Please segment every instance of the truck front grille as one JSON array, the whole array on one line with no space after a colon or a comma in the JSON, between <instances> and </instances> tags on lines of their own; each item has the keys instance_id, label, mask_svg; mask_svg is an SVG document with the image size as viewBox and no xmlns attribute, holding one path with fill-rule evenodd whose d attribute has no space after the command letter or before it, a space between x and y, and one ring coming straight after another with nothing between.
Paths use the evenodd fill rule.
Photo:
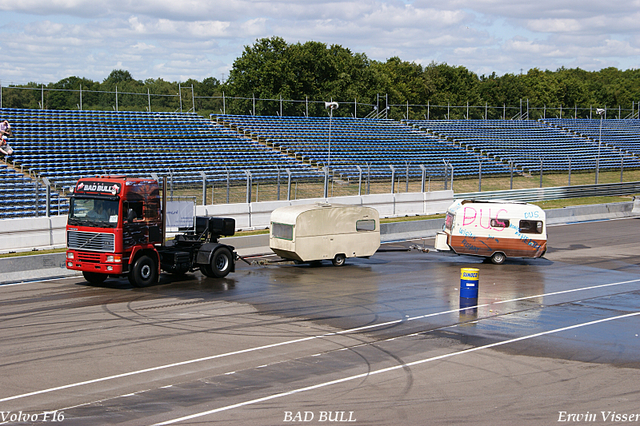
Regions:
<instances>
[{"instance_id":1,"label":"truck front grille","mask_svg":"<svg viewBox=\"0 0 640 426\"><path fill-rule=\"evenodd\" d=\"M77 231L67 231L67 247L71 249L92 251L105 252L115 252L115 235L108 233L101 233Z\"/></svg>"},{"instance_id":2,"label":"truck front grille","mask_svg":"<svg viewBox=\"0 0 640 426\"><path fill-rule=\"evenodd\" d=\"M98 253L92 253L82 252L77 254L77 260L82 262L89 263L100 263L101 259L101 255Z\"/></svg>"}]
</instances>

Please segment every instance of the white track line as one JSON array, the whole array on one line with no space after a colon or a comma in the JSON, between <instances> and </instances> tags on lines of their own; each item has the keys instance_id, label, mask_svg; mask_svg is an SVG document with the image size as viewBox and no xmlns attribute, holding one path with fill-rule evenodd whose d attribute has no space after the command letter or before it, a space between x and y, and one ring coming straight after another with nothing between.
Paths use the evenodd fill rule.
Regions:
<instances>
[{"instance_id":1,"label":"white track line","mask_svg":"<svg viewBox=\"0 0 640 426\"><path fill-rule=\"evenodd\" d=\"M465 308L455 309L391 321L335 332L328 333L266 345L220 354L153 367L128 372L59 386L12 396L0 399L0 403L67 389L103 382L166 369L242 354L253 352L319 339L358 332L375 328L386 327L404 322L416 320L459 312ZM543 297L602 288L639 282L639 279L625 281L591 286L587 287L528 296L485 304L477 305L477 307L482 307Z\"/></svg>"},{"instance_id":2,"label":"white track line","mask_svg":"<svg viewBox=\"0 0 640 426\"><path fill-rule=\"evenodd\" d=\"M631 313L587 322L559 328L503 341L472 348L460 351L424 359L391 367L364 373L314 385L268 396L235 404L170 420L154 424L153 426L161 426L168 425L201 417L237 408L308 391L363 378L396 370L415 366L429 362L441 360L478 351L505 345L546 335L558 333L578 328L631 317L640 315L640 312Z\"/></svg>"},{"instance_id":3,"label":"white track line","mask_svg":"<svg viewBox=\"0 0 640 426\"><path fill-rule=\"evenodd\" d=\"M9 287L23 285L46 282L62 280L79 277L81 275L68 275L70 276L65 276L50 278L35 278L32 280L26 280L10 282L0 283L0 289L5 287Z\"/></svg>"}]
</instances>

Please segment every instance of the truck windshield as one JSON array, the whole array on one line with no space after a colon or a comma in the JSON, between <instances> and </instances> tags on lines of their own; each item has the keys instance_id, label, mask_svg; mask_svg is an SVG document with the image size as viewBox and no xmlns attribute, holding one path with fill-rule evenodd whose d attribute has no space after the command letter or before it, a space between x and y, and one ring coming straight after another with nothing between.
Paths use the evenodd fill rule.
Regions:
<instances>
[{"instance_id":1,"label":"truck windshield","mask_svg":"<svg viewBox=\"0 0 640 426\"><path fill-rule=\"evenodd\" d=\"M72 197L70 203L68 223L74 225L104 227L116 227L118 223L119 204L118 200L99 199L89 198L78 198Z\"/></svg>"}]
</instances>

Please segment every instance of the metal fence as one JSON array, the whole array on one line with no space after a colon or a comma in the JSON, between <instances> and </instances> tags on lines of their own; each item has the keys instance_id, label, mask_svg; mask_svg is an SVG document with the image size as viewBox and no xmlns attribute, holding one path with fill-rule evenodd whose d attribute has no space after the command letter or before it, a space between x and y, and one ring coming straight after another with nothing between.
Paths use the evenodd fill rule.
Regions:
<instances>
[{"instance_id":1,"label":"metal fence","mask_svg":"<svg viewBox=\"0 0 640 426\"><path fill-rule=\"evenodd\" d=\"M465 193L455 194L454 198L461 199L490 200L490 199L513 200L525 202L535 202L562 199L588 197L613 196L622 196L640 194L640 182L628 182L624 183L589 185L555 187L549 188L536 188L512 190L483 192Z\"/></svg>"},{"instance_id":2,"label":"metal fence","mask_svg":"<svg viewBox=\"0 0 640 426\"><path fill-rule=\"evenodd\" d=\"M211 113L251 115L326 116L325 102L329 99L318 100L309 99L259 98L252 96L229 96L222 90L214 95L205 95L196 93L193 85L184 86L178 82L177 88L173 86L164 93L151 93L149 88L136 92L118 90L117 85L113 91L91 90L81 86L77 89L49 88L43 85L26 87L0 85L0 108L67 109L88 110L196 112L206 117ZM441 103L411 104L407 101L390 99L388 94L377 94L373 100L363 101L364 97L351 99L330 99L339 103L341 107L333 113L337 116L348 116L359 118L427 119L439 120L458 119L494 119L519 120L552 118L594 118L596 105L531 105L528 99L520 99L516 105L497 105L465 103L461 104ZM631 105L597 106L605 110L604 118L631 119L640 119L640 102L633 101Z\"/></svg>"},{"instance_id":3,"label":"metal fence","mask_svg":"<svg viewBox=\"0 0 640 426\"><path fill-rule=\"evenodd\" d=\"M367 167L361 167L358 178L343 180L325 173L324 177L298 179L293 174L284 174L276 179L254 179L254 175L247 171L242 179L226 179L211 181L203 174L200 183L175 183L173 174L168 174L168 197L188 196L193 197L198 205L246 203L281 200L313 199L340 196L411 192L428 192L456 187L470 189L477 184L478 192L465 192L458 190L456 198L488 199L492 198L520 200L530 202L578 197L611 196L640 194L640 181L623 182L622 169L620 175L620 183L583 184L571 185L571 173L567 177L567 186L543 186L543 178L528 177L528 184L535 184L536 188L514 189L514 174L500 177L500 186L510 188L509 190L487 191L486 186L491 186L491 177L485 176L485 189L483 192L483 175L454 178L453 173L429 176L424 167L419 167L420 173L417 177L407 168L401 172L392 173L391 178L373 179L367 174ZM0 218L64 215L68 210L68 192L55 187L45 178L34 182L33 203L26 204L20 209L15 209L14 214L1 214ZM584 174L584 178L592 178L594 173ZM159 175L150 176L160 181ZM634 172L632 178L637 178L638 173ZM522 175L516 179L525 179ZM560 176L556 175L556 183Z\"/></svg>"}]
</instances>

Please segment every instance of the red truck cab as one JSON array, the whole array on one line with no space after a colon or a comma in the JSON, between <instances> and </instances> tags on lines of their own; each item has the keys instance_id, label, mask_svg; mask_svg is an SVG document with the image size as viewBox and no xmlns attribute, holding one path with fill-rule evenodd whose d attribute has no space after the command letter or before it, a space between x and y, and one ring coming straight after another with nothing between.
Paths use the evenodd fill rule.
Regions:
<instances>
[{"instance_id":1,"label":"red truck cab","mask_svg":"<svg viewBox=\"0 0 640 426\"><path fill-rule=\"evenodd\" d=\"M219 237L234 235L236 221L232 218L194 217L194 228L176 236L165 244L166 201L166 178L163 179L163 190L161 195L158 181L148 178L130 178L123 176L99 176L90 178L81 178L77 183L71 196L67 227L67 243L66 264L68 269L81 271L88 282L99 285L109 276L119 277L126 275L133 286L142 287L157 283L161 269L176 275L199 270L207 277L224 278L229 273L235 271L235 261L239 257L232 246L219 242Z\"/></svg>"},{"instance_id":2,"label":"red truck cab","mask_svg":"<svg viewBox=\"0 0 640 426\"><path fill-rule=\"evenodd\" d=\"M66 256L67 268L82 271L85 278L92 283L101 283L110 275L118 276L128 274L130 280L157 281L161 261L154 245L163 243L160 192L158 182L152 179L132 178L121 176L81 178L75 186L70 202L67 230L67 252Z\"/></svg>"}]
</instances>

